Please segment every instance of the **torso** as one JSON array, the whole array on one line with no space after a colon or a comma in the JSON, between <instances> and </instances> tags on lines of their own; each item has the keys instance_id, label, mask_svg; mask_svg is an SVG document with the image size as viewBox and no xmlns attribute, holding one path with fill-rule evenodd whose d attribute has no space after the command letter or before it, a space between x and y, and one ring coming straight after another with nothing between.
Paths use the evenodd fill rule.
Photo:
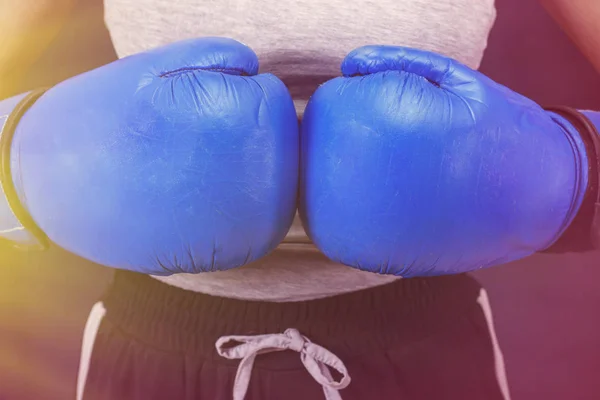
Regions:
<instances>
[{"instance_id":1,"label":"torso","mask_svg":"<svg viewBox=\"0 0 600 400\"><path fill-rule=\"evenodd\" d=\"M318 85L339 74L340 62L349 51L366 44L404 45L437 52L452 57L475 69L479 67L495 17L494 0L355 0L351 2L338 0L226 0L218 2L202 0L105 0L105 19L118 55L122 57L186 38L206 36L224 36L236 39L250 46L257 54L261 63L261 72L272 72L284 81L292 93L300 119L307 100ZM325 297L384 284L398 278L360 271L329 261L310 244L282 244L270 255L252 264L234 270L193 275L181 274L156 278L174 286L218 296L271 301L298 301ZM298 218L290 234L303 236Z\"/></svg>"}]
</instances>

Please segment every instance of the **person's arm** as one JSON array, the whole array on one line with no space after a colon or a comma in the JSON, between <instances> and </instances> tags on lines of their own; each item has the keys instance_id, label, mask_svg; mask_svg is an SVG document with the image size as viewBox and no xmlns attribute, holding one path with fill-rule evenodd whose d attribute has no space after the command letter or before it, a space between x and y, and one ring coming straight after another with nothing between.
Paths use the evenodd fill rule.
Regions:
<instances>
[{"instance_id":1,"label":"person's arm","mask_svg":"<svg viewBox=\"0 0 600 400\"><path fill-rule=\"evenodd\" d=\"M55 38L78 0L1 0L0 5L0 99L16 94L13 89L18 87L24 74L43 53Z\"/></svg>"},{"instance_id":2,"label":"person's arm","mask_svg":"<svg viewBox=\"0 0 600 400\"><path fill-rule=\"evenodd\" d=\"M594 0L539 0L548 12L557 22L576 45L600 73L600 1Z\"/></svg>"}]
</instances>

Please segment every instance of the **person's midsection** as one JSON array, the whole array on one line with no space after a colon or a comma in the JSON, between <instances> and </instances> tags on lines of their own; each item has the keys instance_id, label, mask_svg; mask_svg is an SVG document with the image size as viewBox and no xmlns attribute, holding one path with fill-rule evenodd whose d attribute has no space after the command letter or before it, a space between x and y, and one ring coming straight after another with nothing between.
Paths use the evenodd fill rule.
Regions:
<instances>
[{"instance_id":1,"label":"person's midsection","mask_svg":"<svg viewBox=\"0 0 600 400\"><path fill-rule=\"evenodd\" d=\"M274 73L284 81L292 94L300 119L307 100L318 85L339 74L339 67L344 56L356 47L369 44L403 45L437 52L454 58L473 68L479 67L495 17L494 0L378 0L333 1L313 0L227 0L218 2L202 0L105 0L105 19L118 55L122 57L187 38L207 36L224 36L239 40L252 48L258 54L262 72ZM277 301L292 301L323 297L386 283L394 278L355 270L314 255L314 246L302 243L308 241L297 218L283 245L276 251L276 255L238 270L196 275L178 275L160 279L172 285L216 295Z\"/></svg>"}]
</instances>

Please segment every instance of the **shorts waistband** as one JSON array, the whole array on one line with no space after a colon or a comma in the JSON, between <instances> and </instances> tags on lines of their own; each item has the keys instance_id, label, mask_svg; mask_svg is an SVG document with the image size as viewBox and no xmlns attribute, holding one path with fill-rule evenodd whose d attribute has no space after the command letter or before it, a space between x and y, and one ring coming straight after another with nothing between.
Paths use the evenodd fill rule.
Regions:
<instances>
[{"instance_id":1,"label":"shorts waistband","mask_svg":"<svg viewBox=\"0 0 600 400\"><path fill-rule=\"evenodd\" d=\"M107 310L107 319L121 330L152 346L166 350L216 354L213 343L222 335L254 335L284 332L287 328L295 328L312 340L334 351L352 352L370 345L383 345L399 339L408 342L421 339L466 314L476 305L481 286L472 278L466 275L403 279L381 286L317 300L278 303L232 299L194 292L174 287L145 275L127 271L117 271L113 281L102 300Z\"/></svg>"}]
</instances>

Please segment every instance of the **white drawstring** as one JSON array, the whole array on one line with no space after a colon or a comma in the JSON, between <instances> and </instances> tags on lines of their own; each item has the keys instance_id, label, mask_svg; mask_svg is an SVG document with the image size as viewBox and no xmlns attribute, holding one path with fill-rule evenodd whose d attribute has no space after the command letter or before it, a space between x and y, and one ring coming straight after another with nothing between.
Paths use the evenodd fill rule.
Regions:
<instances>
[{"instance_id":1,"label":"white drawstring","mask_svg":"<svg viewBox=\"0 0 600 400\"><path fill-rule=\"evenodd\" d=\"M256 355L279 351L292 350L300 353L301 360L306 369L317 382L322 385L326 400L342 400L338 390L346 388L350 383L351 379L345 366L339 358L328 350L312 342L295 329L288 329L282 334L271 334L248 336L224 336L217 340L216 348L219 355L228 359L241 359L236 375L233 390L233 400L243 400L248 388ZM328 367L336 370L343 376L339 382L333 379ZM223 348L226 343L234 341L240 344L229 348Z\"/></svg>"}]
</instances>

